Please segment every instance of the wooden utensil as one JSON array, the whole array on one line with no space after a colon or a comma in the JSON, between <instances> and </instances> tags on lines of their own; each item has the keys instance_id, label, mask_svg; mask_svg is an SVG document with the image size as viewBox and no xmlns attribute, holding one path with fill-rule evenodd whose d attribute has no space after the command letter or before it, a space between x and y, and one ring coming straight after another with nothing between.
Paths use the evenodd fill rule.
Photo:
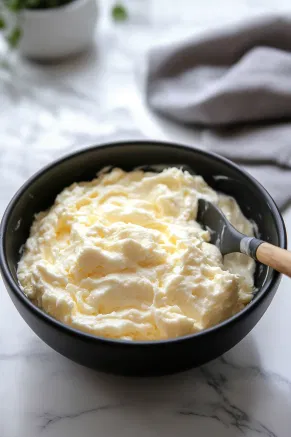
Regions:
<instances>
[{"instance_id":1,"label":"wooden utensil","mask_svg":"<svg viewBox=\"0 0 291 437\"><path fill-rule=\"evenodd\" d=\"M229 253L238 252L243 253L264 264L290 277L291 277L291 252L268 243L254 237L249 237L241 233L234 228L219 208L210 202L203 199L199 199L198 204L198 208L197 221L202 225L210 230L211 238L211 243L215 244L220 250L223 256Z\"/></svg>"}]
</instances>

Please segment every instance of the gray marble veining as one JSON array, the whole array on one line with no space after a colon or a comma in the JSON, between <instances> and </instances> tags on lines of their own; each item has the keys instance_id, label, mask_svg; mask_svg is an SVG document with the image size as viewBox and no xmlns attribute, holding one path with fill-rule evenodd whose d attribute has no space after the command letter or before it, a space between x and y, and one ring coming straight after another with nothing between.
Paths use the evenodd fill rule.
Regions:
<instances>
[{"instance_id":1,"label":"gray marble veining","mask_svg":"<svg viewBox=\"0 0 291 437\"><path fill-rule=\"evenodd\" d=\"M290 280L284 278L270 309L251 333L238 345L224 356L205 366L176 375L161 378L131 379L100 374L75 364L57 354L36 337L17 313L1 282L0 297L0 437L113 437L183 436L216 437L289 437L291 433L291 346L287 333L291 331L291 317ZM15 58L8 69L0 68L0 165L1 175L0 208L2 213L13 193L33 172L53 159L72 150L109 139L145 136L157 139L178 140L199 146L199 134L188 128L179 127L150 113L145 104L142 92L142 75L147 47L160 39L177 37L182 34L257 13L291 9L288 1L212 0L208 2L185 0L174 2L161 0L151 3L150 24L114 27L104 18L96 35L96 47L81 56L55 65L35 64ZM287 229L291 230L291 209L285 213Z\"/></svg>"}]
</instances>

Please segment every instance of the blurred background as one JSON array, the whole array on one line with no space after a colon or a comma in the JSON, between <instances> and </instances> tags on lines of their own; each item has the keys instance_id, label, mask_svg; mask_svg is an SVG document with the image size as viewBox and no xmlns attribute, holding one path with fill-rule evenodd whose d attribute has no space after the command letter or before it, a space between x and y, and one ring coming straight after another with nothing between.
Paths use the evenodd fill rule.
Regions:
<instances>
[{"instance_id":1,"label":"blurred background","mask_svg":"<svg viewBox=\"0 0 291 437\"><path fill-rule=\"evenodd\" d=\"M104 0L1 0L3 4L1 9L0 32L0 168L2 179L0 206L2 211L14 191L36 170L54 158L75 149L112 139L146 137L156 139L166 139L199 145L199 135L194 128L186 128L154 115L147 107L144 96L143 83L148 49L159 42L177 38L248 17L291 10L291 3L286 0L181 0L177 1L163 0L124 0L120 2ZM43 6L43 1L48 9L37 9Z\"/></svg>"}]
</instances>

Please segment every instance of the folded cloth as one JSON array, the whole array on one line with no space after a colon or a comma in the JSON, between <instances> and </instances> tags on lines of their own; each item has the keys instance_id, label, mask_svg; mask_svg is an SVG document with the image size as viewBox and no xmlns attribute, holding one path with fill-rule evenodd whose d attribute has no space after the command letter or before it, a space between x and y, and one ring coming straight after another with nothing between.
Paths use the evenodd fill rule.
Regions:
<instances>
[{"instance_id":1,"label":"folded cloth","mask_svg":"<svg viewBox=\"0 0 291 437\"><path fill-rule=\"evenodd\" d=\"M153 48L150 52L146 86L147 102L152 109L177 121L203 127L201 138L201 146L221 154L247 167L267 188L281 208L291 200L291 123L286 122L291 119L291 18L269 17L261 17L254 20L222 28L175 43Z\"/></svg>"}]
</instances>

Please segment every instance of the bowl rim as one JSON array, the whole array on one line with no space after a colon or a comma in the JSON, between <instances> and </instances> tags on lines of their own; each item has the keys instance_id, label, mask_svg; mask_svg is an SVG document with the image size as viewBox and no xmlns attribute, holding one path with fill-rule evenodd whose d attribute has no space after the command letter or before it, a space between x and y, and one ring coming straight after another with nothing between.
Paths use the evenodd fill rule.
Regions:
<instances>
[{"instance_id":1,"label":"bowl rim","mask_svg":"<svg viewBox=\"0 0 291 437\"><path fill-rule=\"evenodd\" d=\"M220 323L204 330L184 336L161 340L140 341L120 339L114 339L97 336L93 334L87 333L72 327L54 318L33 303L23 292L19 284L14 279L10 271L6 257L5 237L8 221L11 213L20 198L30 186L34 182L44 174L64 162L97 149L118 148L126 145L129 146L150 145L163 146L190 151L212 158L221 162L229 167L233 168L240 173L254 184L268 203L275 221L278 232L279 247L287 249L287 237L286 230L283 218L274 200L264 187L252 176L235 163L215 153L204 150L189 145L165 141L161 141L148 139L138 140L132 140L114 141L95 145L80 149L65 155L53 161L36 172L19 188L10 201L2 217L0 228L0 267L5 287L8 285L16 298L25 306L27 310L33 313L43 322L50 325L70 336L76 336L87 342L100 342L110 345L121 345L129 347L151 347L163 344L178 343L206 336L214 332L219 332L225 328L235 324L252 311L264 300L281 279L281 274L273 270L271 279L261 287L260 292L255 295L251 302L244 307L241 311Z\"/></svg>"}]
</instances>

